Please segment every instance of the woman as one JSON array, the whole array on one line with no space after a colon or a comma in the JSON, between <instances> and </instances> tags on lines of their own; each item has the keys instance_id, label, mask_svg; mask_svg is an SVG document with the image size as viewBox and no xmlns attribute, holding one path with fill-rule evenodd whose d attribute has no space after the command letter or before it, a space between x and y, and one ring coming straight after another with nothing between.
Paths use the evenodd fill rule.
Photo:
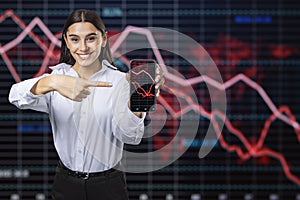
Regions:
<instances>
[{"instance_id":1,"label":"woman","mask_svg":"<svg viewBox=\"0 0 300 200\"><path fill-rule=\"evenodd\" d=\"M105 27L102 21L95 12L88 10L77 10L69 15L63 29L60 63L52 68L52 73L23 81L12 86L9 97L9 101L21 109L31 109L48 113L52 127L54 143L60 159L56 172L52 192L53 199L82 200L86 199L123 200L128 198L124 175L120 170L116 170L120 164L121 156L124 143L133 144L140 144L144 128L143 121L146 113L130 111L128 106L129 92L129 84L124 73L120 72L113 64ZM160 87L160 81L156 86Z\"/></svg>"}]
</instances>

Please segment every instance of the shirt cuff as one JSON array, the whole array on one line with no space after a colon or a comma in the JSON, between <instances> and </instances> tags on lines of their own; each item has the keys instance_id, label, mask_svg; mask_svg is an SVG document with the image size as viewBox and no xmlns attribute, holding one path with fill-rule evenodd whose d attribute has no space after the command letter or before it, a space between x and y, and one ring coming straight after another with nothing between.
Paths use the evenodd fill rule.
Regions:
<instances>
[{"instance_id":1,"label":"shirt cuff","mask_svg":"<svg viewBox=\"0 0 300 200\"><path fill-rule=\"evenodd\" d=\"M31 92L32 87L42 78L46 76L39 76L41 77L37 77L30 80L31 79L25 81L29 81L25 84L27 85L25 90L27 90L24 97L26 98L28 97L30 99L35 98L37 98L44 95L42 94L36 95Z\"/></svg>"}]
</instances>

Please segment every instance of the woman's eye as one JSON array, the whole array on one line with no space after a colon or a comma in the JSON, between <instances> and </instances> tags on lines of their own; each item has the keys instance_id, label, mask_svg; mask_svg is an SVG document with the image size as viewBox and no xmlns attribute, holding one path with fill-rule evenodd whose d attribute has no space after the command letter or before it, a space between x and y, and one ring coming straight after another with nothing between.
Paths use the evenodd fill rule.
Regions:
<instances>
[{"instance_id":1,"label":"woman's eye","mask_svg":"<svg viewBox=\"0 0 300 200\"><path fill-rule=\"evenodd\" d=\"M88 37L86 40L91 42L97 39L95 38L97 37L92 36L94 37Z\"/></svg>"},{"instance_id":2,"label":"woman's eye","mask_svg":"<svg viewBox=\"0 0 300 200\"><path fill-rule=\"evenodd\" d=\"M79 41L78 38L71 38L71 41L74 42L78 42Z\"/></svg>"}]
</instances>

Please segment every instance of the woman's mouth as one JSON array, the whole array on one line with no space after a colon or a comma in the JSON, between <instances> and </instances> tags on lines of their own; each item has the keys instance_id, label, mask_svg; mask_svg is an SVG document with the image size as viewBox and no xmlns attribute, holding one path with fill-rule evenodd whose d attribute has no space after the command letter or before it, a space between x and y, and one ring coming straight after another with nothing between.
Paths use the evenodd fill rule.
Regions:
<instances>
[{"instance_id":1,"label":"woman's mouth","mask_svg":"<svg viewBox=\"0 0 300 200\"><path fill-rule=\"evenodd\" d=\"M87 53L89 54L77 54L80 59L85 60L90 58L91 54L92 53Z\"/></svg>"}]
</instances>

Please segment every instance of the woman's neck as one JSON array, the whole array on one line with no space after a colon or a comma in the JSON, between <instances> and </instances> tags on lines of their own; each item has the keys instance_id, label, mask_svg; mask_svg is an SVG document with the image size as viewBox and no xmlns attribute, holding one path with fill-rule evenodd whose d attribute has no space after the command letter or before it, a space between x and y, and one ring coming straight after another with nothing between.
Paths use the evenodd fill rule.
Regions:
<instances>
[{"instance_id":1,"label":"woman's neck","mask_svg":"<svg viewBox=\"0 0 300 200\"><path fill-rule=\"evenodd\" d=\"M92 75L101 70L102 67L100 63L96 63L92 65L88 66L80 66L75 63L75 66L74 64L73 68L77 73L79 77L84 79L88 80Z\"/></svg>"}]
</instances>

